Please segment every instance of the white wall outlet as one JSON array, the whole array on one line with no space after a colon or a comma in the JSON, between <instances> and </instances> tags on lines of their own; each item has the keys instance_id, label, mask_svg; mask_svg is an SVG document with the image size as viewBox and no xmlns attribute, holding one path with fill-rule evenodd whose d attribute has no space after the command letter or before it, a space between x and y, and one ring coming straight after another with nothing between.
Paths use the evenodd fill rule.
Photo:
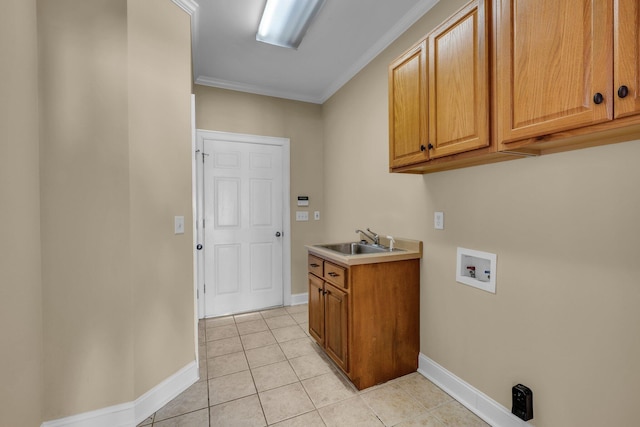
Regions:
<instances>
[{"instance_id":1,"label":"white wall outlet","mask_svg":"<svg viewBox=\"0 0 640 427\"><path fill-rule=\"evenodd\" d=\"M320 212L318 211L314 211L314 220L320 220Z\"/></svg>"},{"instance_id":2,"label":"white wall outlet","mask_svg":"<svg viewBox=\"0 0 640 427\"><path fill-rule=\"evenodd\" d=\"M175 216L174 219L174 234L184 234L184 227L185 229L184 220L184 216Z\"/></svg>"},{"instance_id":3,"label":"white wall outlet","mask_svg":"<svg viewBox=\"0 0 640 427\"><path fill-rule=\"evenodd\" d=\"M309 219L309 212L307 211L296 211L296 221L308 221Z\"/></svg>"},{"instance_id":4,"label":"white wall outlet","mask_svg":"<svg viewBox=\"0 0 640 427\"><path fill-rule=\"evenodd\" d=\"M434 228L438 230L443 230L444 228L444 213L442 212L435 212L434 215Z\"/></svg>"}]
</instances>

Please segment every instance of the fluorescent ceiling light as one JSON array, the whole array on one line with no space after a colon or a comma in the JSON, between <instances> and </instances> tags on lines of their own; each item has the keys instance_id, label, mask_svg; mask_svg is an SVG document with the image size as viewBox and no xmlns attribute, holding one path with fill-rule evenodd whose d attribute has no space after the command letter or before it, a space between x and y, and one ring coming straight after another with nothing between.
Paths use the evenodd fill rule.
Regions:
<instances>
[{"instance_id":1,"label":"fluorescent ceiling light","mask_svg":"<svg viewBox=\"0 0 640 427\"><path fill-rule=\"evenodd\" d=\"M256 40L278 46L297 49L301 42L312 20L319 11L325 0L267 0L266 4L256 37Z\"/></svg>"}]
</instances>

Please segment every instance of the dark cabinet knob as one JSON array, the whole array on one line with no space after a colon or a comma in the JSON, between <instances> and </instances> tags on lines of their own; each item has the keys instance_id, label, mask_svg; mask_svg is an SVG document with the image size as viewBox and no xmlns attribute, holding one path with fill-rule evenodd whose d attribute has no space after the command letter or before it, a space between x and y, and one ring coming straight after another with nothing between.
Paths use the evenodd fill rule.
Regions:
<instances>
[{"instance_id":1,"label":"dark cabinet knob","mask_svg":"<svg viewBox=\"0 0 640 427\"><path fill-rule=\"evenodd\" d=\"M420 151L424 152L426 149L425 145L420 145Z\"/></svg>"},{"instance_id":2,"label":"dark cabinet knob","mask_svg":"<svg viewBox=\"0 0 640 427\"><path fill-rule=\"evenodd\" d=\"M202 244L197 244L196 249L198 250L202 250L203 246Z\"/></svg>"},{"instance_id":3,"label":"dark cabinet knob","mask_svg":"<svg viewBox=\"0 0 640 427\"><path fill-rule=\"evenodd\" d=\"M597 104L601 104L604 100L604 98L602 94L600 93L596 93L593 98L594 103Z\"/></svg>"},{"instance_id":4,"label":"dark cabinet knob","mask_svg":"<svg viewBox=\"0 0 640 427\"><path fill-rule=\"evenodd\" d=\"M281 235L281 231L280 233L279 231L275 233L276 238L277 237L280 237Z\"/></svg>"},{"instance_id":5,"label":"dark cabinet knob","mask_svg":"<svg viewBox=\"0 0 640 427\"><path fill-rule=\"evenodd\" d=\"M629 91L628 87L625 85L623 85L619 87L618 91L618 95L620 98L624 98L628 95Z\"/></svg>"},{"instance_id":6,"label":"dark cabinet knob","mask_svg":"<svg viewBox=\"0 0 640 427\"><path fill-rule=\"evenodd\" d=\"M430 143L428 145L428 149L431 150L435 147Z\"/></svg>"}]
</instances>

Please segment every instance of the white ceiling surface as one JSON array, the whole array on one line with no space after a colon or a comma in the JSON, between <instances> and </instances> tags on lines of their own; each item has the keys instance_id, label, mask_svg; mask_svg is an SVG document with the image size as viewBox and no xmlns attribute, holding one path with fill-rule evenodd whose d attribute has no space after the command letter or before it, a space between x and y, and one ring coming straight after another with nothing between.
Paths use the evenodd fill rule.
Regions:
<instances>
[{"instance_id":1,"label":"white ceiling surface","mask_svg":"<svg viewBox=\"0 0 640 427\"><path fill-rule=\"evenodd\" d=\"M255 41L255 35L266 0L195 0L196 6L193 18L193 29L194 80L199 84L314 103L323 103L440 0L327 0L311 25L305 37L297 50L278 47Z\"/></svg>"}]
</instances>

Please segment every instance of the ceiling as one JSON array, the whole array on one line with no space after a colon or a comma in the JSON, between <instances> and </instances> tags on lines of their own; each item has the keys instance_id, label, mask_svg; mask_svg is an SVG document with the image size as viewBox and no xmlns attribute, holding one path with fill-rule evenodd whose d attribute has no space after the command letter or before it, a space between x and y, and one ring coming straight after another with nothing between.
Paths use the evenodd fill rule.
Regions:
<instances>
[{"instance_id":1,"label":"ceiling","mask_svg":"<svg viewBox=\"0 0 640 427\"><path fill-rule=\"evenodd\" d=\"M194 81L198 84L321 104L330 97L434 5L440 0L327 0L311 25L305 37L297 50L278 47L255 41L255 35L266 0L191 0L195 10L192 16L193 30Z\"/></svg>"}]
</instances>

